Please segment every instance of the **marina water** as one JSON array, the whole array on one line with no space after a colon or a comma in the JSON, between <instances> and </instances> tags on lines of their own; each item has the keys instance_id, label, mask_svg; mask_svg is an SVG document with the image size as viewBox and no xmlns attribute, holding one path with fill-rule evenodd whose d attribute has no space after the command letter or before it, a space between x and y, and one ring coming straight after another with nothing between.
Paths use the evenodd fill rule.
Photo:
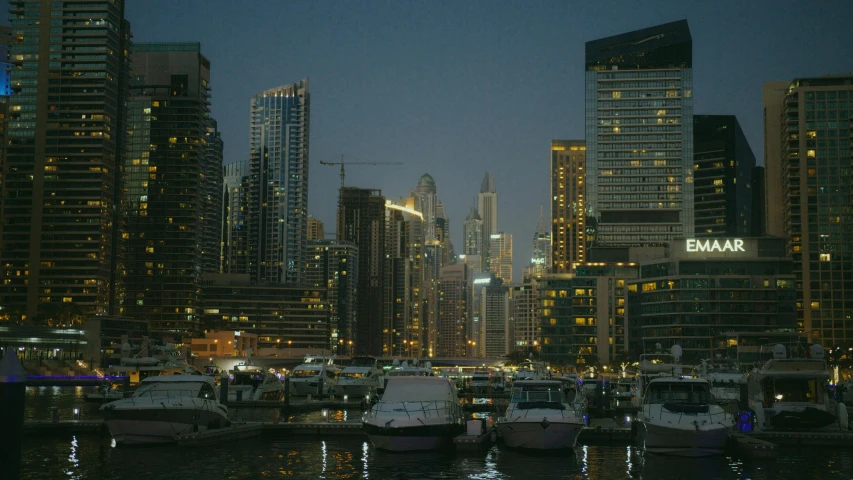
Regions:
<instances>
[{"instance_id":1,"label":"marina water","mask_svg":"<svg viewBox=\"0 0 853 480\"><path fill-rule=\"evenodd\" d=\"M647 454L635 446L578 445L575 449L546 455L512 451L499 446L477 453L436 452L412 454L388 453L375 450L364 437L329 437L324 439L305 436L258 437L217 446L192 448L175 446L115 447L110 438L104 439L95 434L28 435L23 442L22 479L190 479L199 478L234 479L274 478L319 479L520 479L770 479L853 479L853 452L843 449L781 448L777 460L740 459L729 456L682 458ZM27 419L47 419L51 407L59 408L63 419L69 419L74 407L81 407L81 418L101 418L96 406L84 405L82 395L89 390L79 387L27 388ZM322 421L320 412L302 413L283 418L277 409L231 409L232 414L249 421ZM350 421L361 417L361 411L332 411L330 421Z\"/></svg>"}]
</instances>

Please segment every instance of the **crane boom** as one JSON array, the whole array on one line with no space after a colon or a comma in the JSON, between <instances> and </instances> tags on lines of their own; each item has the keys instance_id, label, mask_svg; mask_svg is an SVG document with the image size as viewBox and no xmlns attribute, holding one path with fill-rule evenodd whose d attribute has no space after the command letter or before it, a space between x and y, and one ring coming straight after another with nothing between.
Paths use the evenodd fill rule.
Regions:
<instances>
[{"instance_id":1,"label":"crane boom","mask_svg":"<svg viewBox=\"0 0 853 480\"><path fill-rule=\"evenodd\" d=\"M402 162L367 162L363 161L349 162L344 162L344 157L342 154L340 162L327 162L320 159L320 165L333 166L340 166L340 170L341 188L345 187L344 186L345 176L345 165L360 166L374 166L397 165L402 165Z\"/></svg>"}]
</instances>

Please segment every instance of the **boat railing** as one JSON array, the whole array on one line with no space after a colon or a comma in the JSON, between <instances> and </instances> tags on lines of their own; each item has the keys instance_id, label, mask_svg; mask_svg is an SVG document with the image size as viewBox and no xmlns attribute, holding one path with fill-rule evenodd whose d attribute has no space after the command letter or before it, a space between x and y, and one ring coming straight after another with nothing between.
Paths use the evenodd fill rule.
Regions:
<instances>
[{"instance_id":1,"label":"boat railing","mask_svg":"<svg viewBox=\"0 0 853 480\"><path fill-rule=\"evenodd\" d=\"M399 414L404 413L410 420L414 414L418 417L426 419L435 416L445 416L449 413L453 415L461 414L461 406L458 402L438 400L434 401L387 402L381 400L373 406L367 416L375 418L381 413Z\"/></svg>"},{"instance_id":2,"label":"boat railing","mask_svg":"<svg viewBox=\"0 0 853 480\"><path fill-rule=\"evenodd\" d=\"M723 409L715 413L712 408L713 404L704 404L676 402L665 402L659 410L659 420L663 419L662 415L665 409L670 413L679 413L679 418L678 423L680 424L685 413L689 415L701 416L708 415L710 424L715 422L715 416L721 417L721 420L725 421L728 415ZM701 407L705 407L703 412ZM680 410L677 412L673 410Z\"/></svg>"}]
</instances>

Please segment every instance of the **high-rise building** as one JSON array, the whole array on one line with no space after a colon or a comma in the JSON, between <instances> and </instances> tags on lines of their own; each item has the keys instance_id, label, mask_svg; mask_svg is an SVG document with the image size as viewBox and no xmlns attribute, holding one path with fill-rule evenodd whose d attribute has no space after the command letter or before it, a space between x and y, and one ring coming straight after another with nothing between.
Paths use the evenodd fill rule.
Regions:
<instances>
[{"instance_id":1,"label":"high-rise building","mask_svg":"<svg viewBox=\"0 0 853 480\"><path fill-rule=\"evenodd\" d=\"M751 179L752 201L752 215L751 226L752 230L749 236L754 237L760 237L766 235L765 206L765 188L764 184L765 176L764 166L757 166L752 169Z\"/></svg>"},{"instance_id":2,"label":"high-rise building","mask_svg":"<svg viewBox=\"0 0 853 480\"><path fill-rule=\"evenodd\" d=\"M225 166L223 193L223 218L224 216L222 239L222 273L239 274L249 274L249 226L250 170L248 161L244 160L232 163Z\"/></svg>"},{"instance_id":3,"label":"high-rise building","mask_svg":"<svg viewBox=\"0 0 853 480\"><path fill-rule=\"evenodd\" d=\"M307 239L309 242L319 240L324 240L325 236L324 223L318 219L309 214L307 218Z\"/></svg>"},{"instance_id":4,"label":"high-rise building","mask_svg":"<svg viewBox=\"0 0 853 480\"><path fill-rule=\"evenodd\" d=\"M440 273L443 266L444 248L438 240L429 240L424 243L422 298L422 310L425 320L425 332L424 343L421 350L425 356L433 357L438 339L439 303L439 284Z\"/></svg>"},{"instance_id":5,"label":"high-rise building","mask_svg":"<svg viewBox=\"0 0 853 480\"><path fill-rule=\"evenodd\" d=\"M551 237L552 235L550 266L552 273L570 273L573 263L584 262L587 239L586 207L584 194L585 188L585 177L586 149L584 140L551 140Z\"/></svg>"},{"instance_id":6,"label":"high-rise building","mask_svg":"<svg viewBox=\"0 0 853 480\"><path fill-rule=\"evenodd\" d=\"M222 248L224 213L224 142L216 121L208 116L208 123L206 137L207 152L205 156L206 160L203 170L204 176L202 183L204 191L204 204L202 222L203 226L202 245L202 272L207 273L220 273L222 268Z\"/></svg>"},{"instance_id":7,"label":"high-rise building","mask_svg":"<svg viewBox=\"0 0 853 480\"><path fill-rule=\"evenodd\" d=\"M111 313L115 304L119 255L121 185L120 174L126 139L125 111L129 80L130 25L124 18L124 0L103 0L55 2L12 1L8 2L13 35L11 85L14 93L9 104L7 155L3 164L2 218L4 223L0 248L3 282L0 289L1 318L16 320L51 320L57 310L68 310L78 316Z\"/></svg>"},{"instance_id":8,"label":"high-rise building","mask_svg":"<svg viewBox=\"0 0 853 480\"><path fill-rule=\"evenodd\" d=\"M432 240L436 238L436 209L438 201L436 184L432 176L425 172L420 178L414 191L415 205L416 209L423 214L424 240Z\"/></svg>"},{"instance_id":9,"label":"high-rise building","mask_svg":"<svg viewBox=\"0 0 853 480\"><path fill-rule=\"evenodd\" d=\"M510 286L510 324L512 328L512 343L510 347L512 351L521 351L525 353L538 348L541 335L541 327L540 320L541 304L539 299L538 282L533 278L530 282Z\"/></svg>"},{"instance_id":10,"label":"high-rise building","mask_svg":"<svg viewBox=\"0 0 853 480\"><path fill-rule=\"evenodd\" d=\"M748 237L752 231L752 219L753 197L751 176L755 163L755 157L735 115L694 115L694 212L696 237Z\"/></svg>"},{"instance_id":11,"label":"high-rise building","mask_svg":"<svg viewBox=\"0 0 853 480\"><path fill-rule=\"evenodd\" d=\"M333 353L337 354L352 355L353 327L355 323L358 273L358 247L353 243L334 240L315 240L308 243L305 286L326 290L324 299L330 310L329 323L330 344Z\"/></svg>"},{"instance_id":12,"label":"high-rise building","mask_svg":"<svg viewBox=\"0 0 853 480\"><path fill-rule=\"evenodd\" d=\"M601 245L660 245L676 238L693 237L693 112L692 40L686 19L586 43L586 205L596 224L595 243Z\"/></svg>"},{"instance_id":13,"label":"high-rise building","mask_svg":"<svg viewBox=\"0 0 853 480\"><path fill-rule=\"evenodd\" d=\"M386 229L384 298L385 304L383 334L383 355L410 356L419 354L424 347L427 335L425 322L422 313L425 306L422 298L424 269L424 247L423 243L424 227L424 215L415 209L416 197L409 197L396 203L387 200L385 205L386 219Z\"/></svg>"},{"instance_id":14,"label":"high-rise building","mask_svg":"<svg viewBox=\"0 0 853 480\"><path fill-rule=\"evenodd\" d=\"M513 274L513 255L512 234L501 232L490 235L490 252L491 257L490 264L490 270L496 277L501 279L504 283L508 284L512 282Z\"/></svg>"},{"instance_id":15,"label":"high-rise building","mask_svg":"<svg viewBox=\"0 0 853 480\"><path fill-rule=\"evenodd\" d=\"M206 183L221 178L221 140L209 135L210 85L210 61L201 54L199 43L144 43L134 45L128 121L129 136L124 164L125 182L123 202L125 215L122 315L149 320L150 331L192 336L201 331L201 274L218 273L219 239L221 224L209 225L209 221L215 221L222 204L207 196L213 192L221 192L222 186L211 186ZM215 250L215 266L205 263L205 253L212 255Z\"/></svg>"},{"instance_id":16,"label":"high-rise building","mask_svg":"<svg viewBox=\"0 0 853 480\"><path fill-rule=\"evenodd\" d=\"M493 279L490 283L477 285L482 289L480 296L481 305L480 310L481 317L480 321L483 331L480 336L483 343L482 353L487 357L492 358L502 357L511 352L512 345L509 304L509 290L500 279Z\"/></svg>"},{"instance_id":17,"label":"high-rise building","mask_svg":"<svg viewBox=\"0 0 853 480\"><path fill-rule=\"evenodd\" d=\"M252 97L250 111L250 172L251 178L250 211L250 271L254 282L297 283L304 279L305 258L307 245L307 203L308 199L310 98L308 78L294 83L267 90Z\"/></svg>"},{"instance_id":18,"label":"high-rise building","mask_svg":"<svg viewBox=\"0 0 853 480\"><path fill-rule=\"evenodd\" d=\"M337 218L337 240L351 242L358 247L356 316L354 329L354 353L359 354L381 355L384 339L384 299L383 301L386 262L385 257L386 232L385 199L379 190L350 187L340 188Z\"/></svg>"},{"instance_id":19,"label":"high-rise building","mask_svg":"<svg viewBox=\"0 0 853 480\"><path fill-rule=\"evenodd\" d=\"M532 241L532 254L530 263L524 270L523 277L525 280L542 274L548 271L551 257L551 234L546 229L546 221L542 210L540 207L540 214Z\"/></svg>"},{"instance_id":20,"label":"high-rise building","mask_svg":"<svg viewBox=\"0 0 853 480\"><path fill-rule=\"evenodd\" d=\"M483 223L481 218L475 207L471 207L468 215L463 225L463 255L482 255L483 242L482 238L483 234Z\"/></svg>"},{"instance_id":21,"label":"high-rise building","mask_svg":"<svg viewBox=\"0 0 853 480\"><path fill-rule=\"evenodd\" d=\"M482 246L480 252L483 258L483 264L484 270L490 270L490 235L498 233L498 199L493 176L487 171L482 182L480 191L478 195L478 213L482 221Z\"/></svg>"},{"instance_id":22,"label":"high-rise building","mask_svg":"<svg viewBox=\"0 0 853 480\"><path fill-rule=\"evenodd\" d=\"M12 66L10 59L10 48L12 44L12 31L11 27L5 26L0 26L0 241L2 241L3 221L2 215L3 211L2 205L3 197L3 179L7 140L8 107L12 92L10 75Z\"/></svg>"},{"instance_id":23,"label":"high-rise building","mask_svg":"<svg viewBox=\"0 0 853 480\"><path fill-rule=\"evenodd\" d=\"M795 79L783 88L776 82L766 84L764 89L766 150L765 155L767 222L769 234L786 238L787 252L792 256L797 285L797 327L815 342L830 346L853 346L853 227L850 199L853 182L849 168L853 144L850 137L850 107L853 102L853 75L848 74Z\"/></svg>"},{"instance_id":24,"label":"high-rise building","mask_svg":"<svg viewBox=\"0 0 853 480\"><path fill-rule=\"evenodd\" d=\"M472 280L469 267L463 264L447 265L442 268L439 281L439 317L437 350L436 357L465 357L470 356L471 348L468 343L468 328L472 298Z\"/></svg>"}]
</instances>

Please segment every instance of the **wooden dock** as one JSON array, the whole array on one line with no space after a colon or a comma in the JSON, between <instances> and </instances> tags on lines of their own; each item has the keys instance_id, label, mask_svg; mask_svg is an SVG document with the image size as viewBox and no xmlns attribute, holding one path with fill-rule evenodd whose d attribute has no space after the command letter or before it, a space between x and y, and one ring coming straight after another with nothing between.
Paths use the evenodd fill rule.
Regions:
<instances>
[{"instance_id":1,"label":"wooden dock","mask_svg":"<svg viewBox=\"0 0 853 480\"><path fill-rule=\"evenodd\" d=\"M741 433L734 433L730 436L735 443L738 454L746 457L772 459L777 457L778 452L778 445L767 441L763 440Z\"/></svg>"},{"instance_id":2,"label":"wooden dock","mask_svg":"<svg viewBox=\"0 0 853 480\"><path fill-rule=\"evenodd\" d=\"M85 420L61 420L54 422L50 420L25 420L24 425L24 434L64 433L99 433L102 429L106 429L106 422L102 419L87 419Z\"/></svg>"},{"instance_id":3,"label":"wooden dock","mask_svg":"<svg viewBox=\"0 0 853 480\"><path fill-rule=\"evenodd\" d=\"M754 432L743 434L748 437L779 445L790 446L815 446L838 447L848 448L853 446L853 432Z\"/></svg>"},{"instance_id":4,"label":"wooden dock","mask_svg":"<svg viewBox=\"0 0 853 480\"><path fill-rule=\"evenodd\" d=\"M490 449L497 435L493 427L485 430L485 432L479 436L463 434L459 435L453 439L454 444L457 451L468 451L479 452Z\"/></svg>"}]
</instances>

